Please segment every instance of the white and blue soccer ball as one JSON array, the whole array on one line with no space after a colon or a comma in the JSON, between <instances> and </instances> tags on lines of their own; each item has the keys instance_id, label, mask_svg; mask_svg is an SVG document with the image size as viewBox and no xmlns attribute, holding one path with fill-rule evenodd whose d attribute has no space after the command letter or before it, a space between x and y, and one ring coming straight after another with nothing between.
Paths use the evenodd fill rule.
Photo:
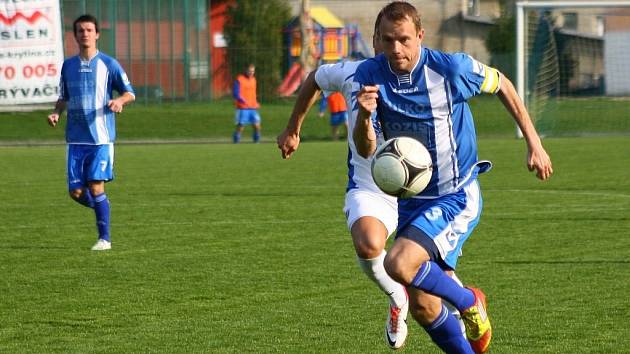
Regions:
<instances>
[{"instance_id":1,"label":"white and blue soccer ball","mask_svg":"<svg viewBox=\"0 0 630 354\"><path fill-rule=\"evenodd\" d=\"M399 137L388 140L378 147L373 156L371 167L372 176L375 183L384 193L401 198L409 198L418 194L424 190L431 179L433 166L430 154L426 148L422 143L415 139L407 137Z\"/></svg>"}]
</instances>

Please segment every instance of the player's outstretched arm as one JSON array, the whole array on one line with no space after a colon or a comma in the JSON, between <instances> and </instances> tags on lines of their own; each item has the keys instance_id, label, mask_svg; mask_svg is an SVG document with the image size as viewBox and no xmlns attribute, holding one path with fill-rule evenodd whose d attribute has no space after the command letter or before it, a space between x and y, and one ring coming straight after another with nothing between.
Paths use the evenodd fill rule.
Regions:
<instances>
[{"instance_id":1,"label":"player's outstretched arm","mask_svg":"<svg viewBox=\"0 0 630 354\"><path fill-rule=\"evenodd\" d=\"M302 124L305 118L307 113L319 96L321 91L315 80L316 70L309 74L300 88L296 102L286 128L277 138L277 144L282 154L282 158L286 159L290 158L291 154L298 149L300 138L299 136Z\"/></svg>"},{"instance_id":2,"label":"player's outstretched arm","mask_svg":"<svg viewBox=\"0 0 630 354\"><path fill-rule=\"evenodd\" d=\"M378 86L364 86L356 95L358 110L351 113L353 114L357 114L357 118L353 133L353 137L357 151L362 157L367 159L369 157L373 154L376 148L376 133L372 124L371 115L376 109L377 105L378 91Z\"/></svg>"},{"instance_id":3,"label":"player's outstretched arm","mask_svg":"<svg viewBox=\"0 0 630 354\"><path fill-rule=\"evenodd\" d=\"M522 100L518 95L511 81L501 73L500 88L497 94L503 104L514 119L519 127L527 144L528 149L527 164L529 170L532 171L536 170L536 174L539 179L544 180L548 179L553 173L551 159L545 150Z\"/></svg>"},{"instance_id":4,"label":"player's outstretched arm","mask_svg":"<svg viewBox=\"0 0 630 354\"><path fill-rule=\"evenodd\" d=\"M66 108L66 102L63 100L58 100L55 105L55 107L52 113L48 115L47 120L49 125L53 127L55 127L59 120L61 116L61 115Z\"/></svg>"}]
</instances>

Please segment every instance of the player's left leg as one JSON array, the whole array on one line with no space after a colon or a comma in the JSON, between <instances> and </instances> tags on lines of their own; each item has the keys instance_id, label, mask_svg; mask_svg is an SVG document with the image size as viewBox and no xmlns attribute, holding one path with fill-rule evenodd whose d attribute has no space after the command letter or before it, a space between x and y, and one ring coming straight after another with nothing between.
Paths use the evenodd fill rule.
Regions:
<instances>
[{"instance_id":1,"label":"player's left leg","mask_svg":"<svg viewBox=\"0 0 630 354\"><path fill-rule=\"evenodd\" d=\"M250 121L254 129L252 138L254 143L258 143L260 142L261 134L261 118L257 110L251 110L251 114Z\"/></svg>"},{"instance_id":2,"label":"player's left leg","mask_svg":"<svg viewBox=\"0 0 630 354\"><path fill-rule=\"evenodd\" d=\"M94 209L98 234L98 238L97 242L92 248L92 250L106 250L111 249L110 220L110 203L105 191L105 182L112 180L114 176L113 175L114 151L113 144L101 145L93 147L94 151L92 158L86 161L85 171L88 182L88 187L94 201Z\"/></svg>"},{"instance_id":3,"label":"player's left leg","mask_svg":"<svg viewBox=\"0 0 630 354\"><path fill-rule=\"evenodd\" d=\"M486 312L485 297L480 290L463 287L446 274L444 270L454 270L463 244L479 221L482 206L482 202L478 184L476 179L456 193L431 200L407 200L399 203L400 222L402 226L399 230L396 242L390 251L385 263L388 271L392 277L401 283L440 297L455 306L460 312L466 328L467 337L476 353L487 352L491 337L491 326Z\"/></svg>"},{"instance_id":4,"label":"player's left leg","mask_svg":"<svg viewBox=\"0 0 630 354\"><path fill-rule=\"evenodd\" d=\"M110 204L106 194L105 195L104 181L91 181L89 184L89 190L94 196L94 208L98 233L98 239L96 244L92 248L92 250L106 250L111 249L110 228Z\"/></svg>"},{"instance_id":5,"label":"player's left leg","mask_svg":"<svg viewBox=\"0 0 630 354\"><path fill-rule=\"evenodd\" d=\"M258 143L260 142L261 132L261 127L260 123L257 123L253 124L253 134L252 138L254 143Z\"/></svg>"}]
</instances>

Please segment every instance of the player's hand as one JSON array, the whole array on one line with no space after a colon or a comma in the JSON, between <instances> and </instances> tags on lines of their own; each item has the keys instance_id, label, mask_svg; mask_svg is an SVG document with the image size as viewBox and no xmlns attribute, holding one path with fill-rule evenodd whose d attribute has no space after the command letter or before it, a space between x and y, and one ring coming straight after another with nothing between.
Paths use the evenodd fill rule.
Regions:
<instances>
[{"instance_id":1,"label":"player's hand","mask_svg":"<svg viewBox=\"0 0 630 354\"><path fill-rule=\"evenodd\" d=\"M117 99L113 99L108 102L108 106L111 111L115 113L119 113L122 112L123 108L123 104L118 100Z\"/></svg>"},{"instance_id":2,"label":"player's hand","mask_svg":"<svg viewBox=\"0 0 630 354\"><path fill-rule=\"evenodd\" d=\"M319 112L321 113L318 113L319 118L323 118L324 116L324 112Z\"/></svg>"},{"instance_id":3,"label":"player's hand","mask_svg":"<svg viewBox=\"0 0 630 354\"><path fill-rule=\"evenodd\" d=\"M357 101L359 108L359 116L364 118L369 117L371 113L375 111L377 107L378 92L378 88L377 84L372 86L363 86L357 95Z\"/></svg>"},{"instance_id":4,"label":"player's hand","mask_svg":"<svg viewBox=\"0 0 630 354\"><path fill-rule=\"evenodd\" d=\"M54 112L47 116L47 118L48 124L53 127L55 127L58 122L60 117L58 113Z\"/></svg>"},{"instance_id":5,"label":"player's hand","mask_svg":"<svg viewBox=\"0 0 630 354\"><path fill-rule=\"evenodd\" d=\"M529 149L527 164L529 171L533 171L536 170L536 176L542 180L546 180L552 176L553 172L552 163L549 156L542 146L531 149Z\"/></svg>"},{"instance_id":6,"label":"player's hand","mask_svg":"<svg viewBox=\"0 0 630 354\"><path fill-rule=\"evenodd\" d=\"M282 157L284 159L288 159L294 151L296 151L299 145L300 141L299 134L294 133L289 131L290 130L286 130L277 137L277 143L278 147L281 151Z\"/></svg>"}]
</instances>

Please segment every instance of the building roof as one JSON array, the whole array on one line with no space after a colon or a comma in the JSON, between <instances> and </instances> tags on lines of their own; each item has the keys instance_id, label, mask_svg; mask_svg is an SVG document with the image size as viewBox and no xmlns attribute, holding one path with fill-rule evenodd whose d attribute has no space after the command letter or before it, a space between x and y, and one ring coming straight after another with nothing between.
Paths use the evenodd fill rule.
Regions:
<instances>
[{"instance_id":1,"label":"building roof","mask_svg":"<svg viewBox=\"0 0 630 354\"><path fill-rule=\"evenodd\" d=\"M312 7L309 12L311 18L324 28L344 28L344 23L325 7Z\"/></svg>"}]
</instances>

